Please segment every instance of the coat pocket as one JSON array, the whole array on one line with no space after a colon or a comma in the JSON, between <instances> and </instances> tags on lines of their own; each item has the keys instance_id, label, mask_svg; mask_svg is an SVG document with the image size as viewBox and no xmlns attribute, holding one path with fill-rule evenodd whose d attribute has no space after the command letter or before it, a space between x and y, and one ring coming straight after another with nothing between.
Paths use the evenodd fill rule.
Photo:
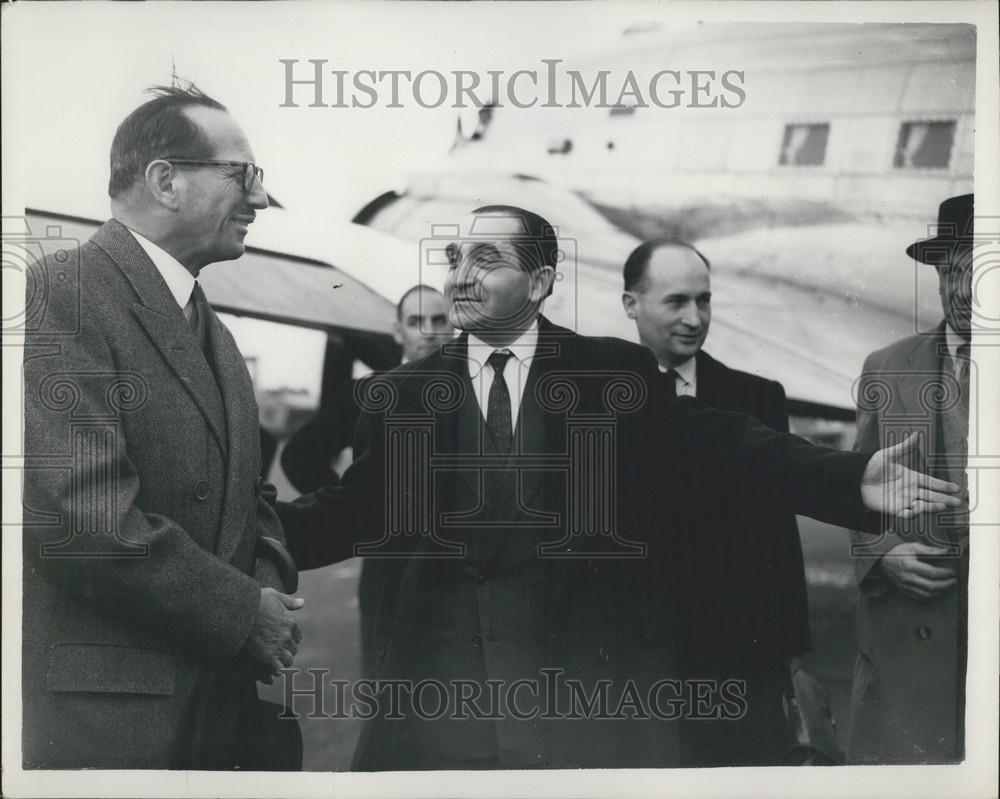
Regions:
<instances>
[{"instance_id":1,"label":"coat pocket","mask_svg":"<svg viewBox=\"0 0 1000 799\"><path fill-rule=\"evenodd\" d=\"M60 643L52 646L49 652L46 679L48 689L55 692L122 693L128 694L172 695L175 689L176 667L171 655L159 651L106 643Z\"/></svg>"}]
</instances>

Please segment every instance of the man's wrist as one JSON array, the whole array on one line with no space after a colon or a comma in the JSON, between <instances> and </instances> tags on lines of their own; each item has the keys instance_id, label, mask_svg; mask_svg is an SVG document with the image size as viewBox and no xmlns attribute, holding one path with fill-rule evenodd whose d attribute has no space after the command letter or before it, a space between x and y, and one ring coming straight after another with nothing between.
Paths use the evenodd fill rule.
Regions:
<instances>
[{"instance_id":1,"label":"man's wrist","mask_svg":"<svg viewBox=\"0 0 1000 799\"><path fill-rule=\"evenodd\" d=\"M275 563L266 557L258 557L256 561L254 572L254 578L262 588L267 587L273 588L281 592L285 592L286 588L281 574Z\"/></svg>"},{"instance_id":2,"label":"man's wrist","mask_svg":"<svg viewBox=\"0 0 1000 799\"><path fill-rule=\"evenodd\" d=\"M243 611L243 618L241 623L240 644L233 654L235 655L246 652L247 646L261 613L261 606L263 599L263 588L255 580L254 585L256 589L254 600L252 604L252 614L250 611L250 602Z\"/></svg>"},{"instance_id":3,"label":"man's wrist","mask_svg":"<svg viewBox=\"0 0 1000 799\"><path fill-rule=\"evenodd\" d=\"M298 587L298 570L294 560L282 542L268 536L261 536L257 538L256 555L259 562L265 560L274 565L280 575L284 593L294 593Z\"/></svg>"}]
</instances>

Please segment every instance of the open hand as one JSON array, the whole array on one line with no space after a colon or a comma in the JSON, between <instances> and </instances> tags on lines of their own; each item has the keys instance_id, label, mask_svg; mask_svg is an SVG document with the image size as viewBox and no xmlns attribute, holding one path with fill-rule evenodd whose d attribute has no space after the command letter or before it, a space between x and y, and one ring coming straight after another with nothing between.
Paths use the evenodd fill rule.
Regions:
<instances>
[{"instance_id":1,"label":"open hand","mask_svg":"<svg viewBox=\"0 0 1000 799\"><path fill-rule=\"evenodd\" d=\"M263 665L269 674L276 674L281 668L291 666L297 653L297 645L303 636L291 611L301 609L305 603L304 599L283 594L270 587L261 589L257 616L247 640L244 646L248 654L259 663Z\"/></svg>"},{"instance_id":2,"label":"open hand","mask_svg":"<svg viewBox=\"0 0 1000 799\"><path fill-rule=\"evenodd\" d=\"M893 515L901 519L909 519L921 514L940 512L950 507L958 507L963 503L957 493L961 488L957 485L907 468L903 463L917 446L917 435L911 435L899 444L876 452L868 462L861 481L861 494L863 503L867 509Z\"/></svg>"},{"instance_id":3,"label":"open hand","mask_svg":"<svg viewBox=\"0 0 1000 799\"><path fill-rule=\"evenodd\" d=\"M924 562L919 556L944 556L948 551L944 548L911 541L897 545L884 554L880 561L882 572L901 593L916 599L930 599L953 587L957 582L954 570Z\"/></svg>"}]
</instances>

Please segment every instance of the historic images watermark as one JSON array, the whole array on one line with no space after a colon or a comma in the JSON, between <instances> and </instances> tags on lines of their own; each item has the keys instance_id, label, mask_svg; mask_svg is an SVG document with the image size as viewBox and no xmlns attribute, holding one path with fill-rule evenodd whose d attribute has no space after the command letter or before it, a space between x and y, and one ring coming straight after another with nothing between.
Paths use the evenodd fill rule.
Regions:
<instances>
[{"instance_id":1,"label":"historic images watermark","mask_svg":"<svg viewBox=\"0 0 1000 799\"><path fill-rule=\"evenodd\" d=\"M14 337L34 333L43 333L47 336L75 336L80 331L80 267L78 251L81 241L64 235L61 225L46 225L43 230L33 227L25 216L3 216L2 221L2 273L5 290L2 330L5 337ZM53 321L47 312L56 293L66 295L71 299L66 305L75 311L66 318ZM40 262L47 256L51 256L50 269L32 269L32 264Z\"/></svg>"},{"instance_id":2,"label":"historic images watermark","mask_svg":"<svg viewBox=\"0 0 1000 799\"><path fill-rule=\"evenodd\" d=\"M285 707L284 718L299 717L335 719L438 720L586 720L656 719L664 721L689 720L738 720L747 713L746 684L742 679L685 679L663 678L644 686L630 679L620 684L608 679L586 681L566 676L564 668L541 668L536 675L510 681L497 679L478 680L398 679L387 678L351 680L331 679L327 668L282 669L280 673Z\"/></svg>"},{"instance_id":3,"label":"historic images watermark","mask_svg":"<svg viewBox=\"0 0 1000 799\"><path fill-rule=\"evenodd\" d=\"M488 105L497 108L609 108L621 107L650 108L736 109L747 101L745 70L661 69L647 75L630 70L618 75L607 69L590 70L560 69L563 59L541 59L537 66L513 70L424 70L332 69L328 59L278 59L283 74L283 98L278 107L311 107L365 109L376 107L402 108L413 103L422 108L482 108Z\"/></svg>"},{"instance_id":4,"label":"historic images watermark","mask_svg":"<svg viewBox=\"0 0 1000 799\"><path fill-rule=\"evenodd\" d=\"M21 469L26 485L21 526L26 536L51 532L53 538L39 545L41 558L131 558L148 556L149 544L127 540L120 529L118 518L120 474L109 466L116 450L120 448L124 416L142 411L151 391L142 373L125 370L57 369L65 350L75 344L82 327L82 281L95 278L81 272L79 240L64 235L61 225L32 226L26 217L3 217L3 274L5 287L24 298L24 308L15 314L4 310L3 329L6 344L23 347L26 374L33 376L23 412L29 421L41 414L67 419L65 446L57 451L25 451L19 458L5 451L4 469ZM68 500L55 511L36 508L33 503L49 493L50 486L68 484Z\"/></svg>"}]
</instances>

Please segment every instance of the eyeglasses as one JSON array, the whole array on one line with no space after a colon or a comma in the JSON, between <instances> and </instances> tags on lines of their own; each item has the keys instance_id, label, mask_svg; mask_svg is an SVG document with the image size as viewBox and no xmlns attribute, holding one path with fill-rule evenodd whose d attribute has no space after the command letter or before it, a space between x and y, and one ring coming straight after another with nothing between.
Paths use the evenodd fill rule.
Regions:
<instances>
[{"instance_id":1,"label":"eyeglasses","mask_svg":"<svg viewBox=\"0 0 1000 799\"><path fill-rule=\"evenodd\" d=\"M263 184L264 170L252 162L242 161L212 160L203 160L179 158L168 156L160 160L173 164L199 166L232 166L241 168L242 186L243 193L248 193L254 188L256 180Z\"/></svg>"}]
</instances>

